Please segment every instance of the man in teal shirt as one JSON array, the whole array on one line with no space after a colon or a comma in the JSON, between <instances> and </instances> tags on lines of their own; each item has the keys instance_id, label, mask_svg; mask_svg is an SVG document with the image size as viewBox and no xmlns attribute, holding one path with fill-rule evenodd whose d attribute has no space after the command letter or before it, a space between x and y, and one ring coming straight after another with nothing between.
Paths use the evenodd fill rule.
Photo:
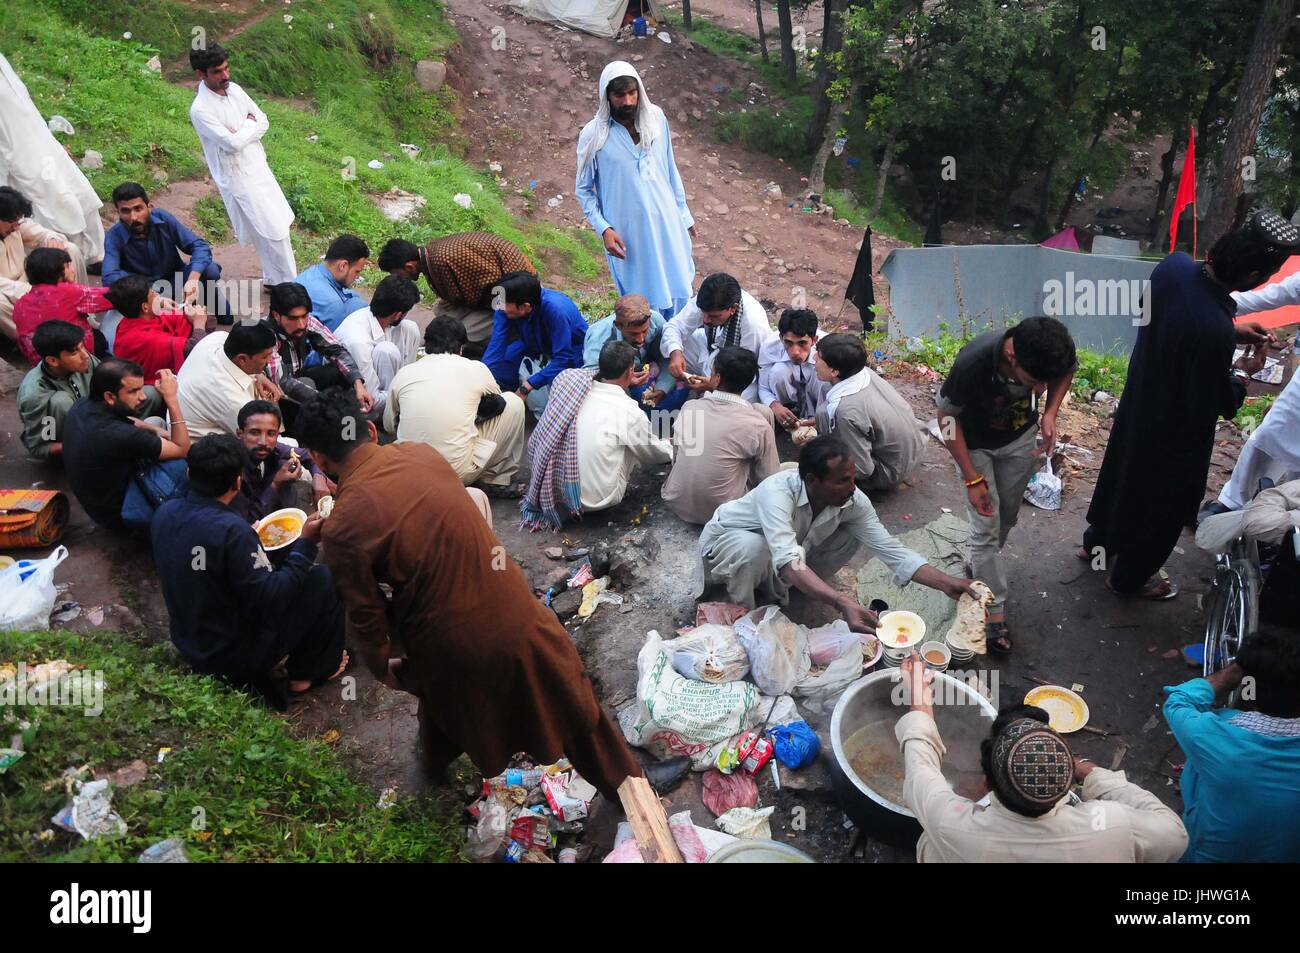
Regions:
<instances>
[{"instance_id":1,"label":"man in teal shirt","mask_svg":"<svg viewBox=\"0 0 1300 953\"><path fill-rule=\"evenodd\" d=\"M1245 640L1234 663L1207 679L1199 678L1168 688L1163 713L1186 757L1181 786L1189 844L1183 862L1300 862L1300 640L1292 634L1262 631ZM1213 707L1215 701L1238 687L1253 711Z\"/></svg>"}]
</instances>

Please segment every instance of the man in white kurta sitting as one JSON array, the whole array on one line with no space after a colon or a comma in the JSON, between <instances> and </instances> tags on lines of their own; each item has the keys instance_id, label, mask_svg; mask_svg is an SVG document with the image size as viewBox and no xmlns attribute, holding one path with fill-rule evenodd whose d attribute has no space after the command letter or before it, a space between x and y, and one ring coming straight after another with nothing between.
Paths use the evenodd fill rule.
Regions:
<instances>
[{"instance_id":1,"label":"man in white kurta sitting","mask_svg":"<svg viewBox=\"0 0 1300 953\"><path fill-rule=\"evenodd\" d=\"M387 393L398 370L416 361L422 335L417 324L404 316L419 302L420 292L414 282L400 275L390 275L379 283L368 307L352 312L335 328L335 335L351 354L374 401L370 416L375 421L381 420L386 407Z\"/></svg>"},{"instance_id":2,"label":"man in white kurta sitting","mask_svg":"<svg viewBox=\"0 0 1300 953\"><path fill-rule=\"evenodd\" d=\"M211 434L236 434L239 429L238 415L244 404L256 399L278 402L283 395L280 390L264 373L277 345L275 334L266 322L236 322L229 331L209 334L202 338L186 358L177 377L179 403L193 440Z\"/></svg>"},{"instance_id":3,"label":"man in white kurta sitting","mask_svg":"<svg viewBox=\"0 0 1300 953\"><path fill-rule=\"evenodd\" d=\"M230 80L228 53L218 44L190 51L190 62L200 81L189 114L200 140L211 176L220 193L239 244L253 244L261 261L264 283L294 282L297 271L289 235L294 216L270 167L261 140L270 127L266 115L239 86Z\"/></svg>"},{"instance_id":4,"label":"man in white kurta sitting","mask_svg":"<svg viewBox=\"0 0 1300 953\"><path fill-rule=\"evenodd\" d=\"M714 273L703 281L695 297L665 326L660 343L661 352L668 356L668 368L673 377L694 391L701 392L708 388L713 358L722 347L738 346L750 351L758 357L764 344L775 336L762 305L742 289L736 278L724 273ZM758 388L756 381L742 395L748 402L757 400Z\"/></svg>"},{"instance_id":5,"label":"man in white kurta sitting","mask_svg":"<svg viewBox=\"0 0 1300 953\"><path fill-rule=\"evenodd\" d=\"M673 450L669 441L655 436L646 416L628 393L635 371L635 350L625 341L609 341L602 347L595 379L578 412L575 423L582 506L584 511L600 510L619 504L625 495L629 479L636 465L654 466L670 463Z\"/></svg>"},{"instance_id":6,"label":"man in white kurta sitting","mask_svg":"<svg viewBox=\"0 0 1300 953\"><path fill-rule=\"evenodd\" d=\"M449 316L439 316L427 326L424 337L425 357L399 370L388 388L382 426L401 442L418 441L427 443L442 455L465 485L475 484L491 497L516 499L522 495L522 487L512 482L522 457L526 412L523 400L514 392L503 392L485 363L464 358L461 353L469 340L463 322Z\"/></svg>"},{"instance_id":7,"label":"man in white kurta sitting","mask_svg":"<svg viewBox=\"0 0 1300 953\"><path fill-rule=\"evenodd\" d=\"M97 263L103 258L105 233L100 216L101 200L78 165L52 133L22 81L4 56L0 54L0 185L11 187L30 198L34 222L62 239L77 271L79 283L86 284L85 263Z\"/></svg>"},{"instance_id":8,"label":"man in white kurta sitting","mask_svg":"<svg viewBox=\"0 0 1300 953\"><path fill-rule=\"evenodd\" d=\"M1209 514L1239 509L1251 500L1258 489L1259 481L1266 477L1278 482L1300 475L1300 383L1300 374L1294 374L1241 451L1229 480L1219 495L1217 505L1213 503L1203 511ZM1300 304L1300 271L1281 281L1249 292L1233 292L1232 297L1237 306L1236 316Z\"/></svg>"}]
</instances>

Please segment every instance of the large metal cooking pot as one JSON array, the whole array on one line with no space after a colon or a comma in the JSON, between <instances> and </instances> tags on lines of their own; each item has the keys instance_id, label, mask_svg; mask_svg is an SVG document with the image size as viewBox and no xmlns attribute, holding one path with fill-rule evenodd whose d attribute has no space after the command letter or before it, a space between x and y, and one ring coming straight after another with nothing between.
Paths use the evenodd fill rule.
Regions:
<instances>
[{"instance_id":1,"label":"large metal cooking pot","mask_svg":"<svg viewBox=\"0 0 1300 953\"><path fill-rule=\"evenodd\" d=\"M869 674L847 688L834 709L830 729L834 756L832 768L833 786L840 805L852 821L874 839L899 847L914 847L922 832L914 814L901 804L901 782L896 777L889 779L888 785L896 790L895 800L875 788L887 787L883 782L861 777L854 769L845 744L863 728L879 726L879 753L882 761L890 758L887 749L894 724L907 711L892 698L899 674L897 670L883 670ZM945 768L971 772L979 770L978 739L986 735L997 713L993 705L970 686L949 674L935 672L934 679L936 721L946 746ZM897 763L900 773L902 761L899 752ZM884 736L886 722L890 736Z\"/></svg>"}]
</instances>

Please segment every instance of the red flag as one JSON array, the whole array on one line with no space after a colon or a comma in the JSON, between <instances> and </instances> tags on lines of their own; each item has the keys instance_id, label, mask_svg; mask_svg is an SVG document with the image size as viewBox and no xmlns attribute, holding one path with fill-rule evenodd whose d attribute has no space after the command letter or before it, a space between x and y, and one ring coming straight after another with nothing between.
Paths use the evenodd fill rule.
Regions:
<instances>
[{"instance_id":1,"label":"red flag","mask_svg":"<svg viewBox=\"0 0 1300 953\"><path fill-rule=\"evenodd\" d=\"M1184 209L1190 204L1193 208L1194 247L1193 254L1195 256L1195 215L1196 193L1195 150L1195 127L1189 127L1189 137L1170 223L1170 253L1175 250L1179 219Z\"/></svg>"}]
</instances>

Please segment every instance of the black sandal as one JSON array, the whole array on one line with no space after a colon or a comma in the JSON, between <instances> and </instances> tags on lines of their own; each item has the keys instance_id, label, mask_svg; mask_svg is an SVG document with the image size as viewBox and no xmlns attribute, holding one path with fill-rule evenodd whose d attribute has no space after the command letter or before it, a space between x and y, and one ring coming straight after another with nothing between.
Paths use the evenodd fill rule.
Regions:
<instances>
[{"instance_id":1,"label":"black sandal","mask_svg":"<svg viewBox=\"0 0 1300 953\"><path fill-rule=\"evenodd\" d=\"M1008 656L1012 652L1013 644L1009 634L1009 629L1005 620L998 622L986 621L985 626L985 632L986 644L992 654L1002 657Z\"/></svg>"}]
</instances>

